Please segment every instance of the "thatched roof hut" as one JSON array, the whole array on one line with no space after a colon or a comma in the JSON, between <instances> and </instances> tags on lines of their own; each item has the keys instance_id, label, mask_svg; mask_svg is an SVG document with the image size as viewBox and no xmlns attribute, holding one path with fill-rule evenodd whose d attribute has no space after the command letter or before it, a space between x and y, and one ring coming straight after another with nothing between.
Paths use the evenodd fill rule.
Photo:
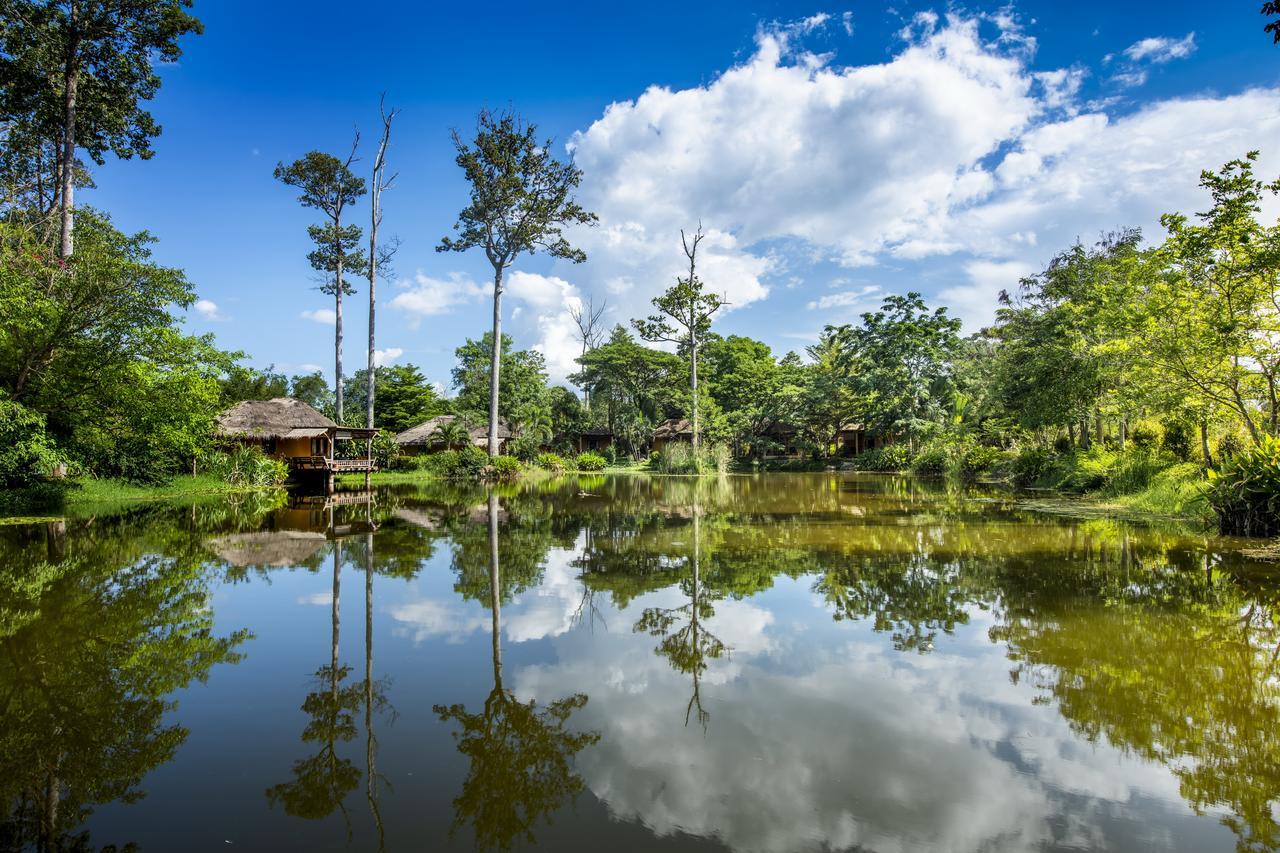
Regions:
<instances>
[{"instance_id":1,"label":"thatched roof hut","mask_svg":"<svg viewBox=\"0 0 1280 853\"><path fill-rule=\"evenodd\" d=\"M457 415L438 415L398 434L394 439L402 447L429 448L441 444L434 434L442 425L459 420ZM488 423L468 428L469 443L478 446L483 446L487 443L488 433ZM498 428L498 438L501 443L512 438L512 432L505 421L499 419Z\"/></svg>"},{"instance_id":2,"label":"thatched roof hut","mask_svg":"<svg viewBox=\"0 0 1280 853\"><path fill-rule=\"evenodd\" d=\"M255 531L226 535L209 540L208 545L217 556L231 566L239 568L254 566L273 567L284 567L305 565L324 547L327 541L325 534L320 532L294 531Z\"/></svg>"},{"instance_id":3,"label":"thatched roof hut","mask_svg":"<svg viewBox=\"0 0 1280 853\"><path fill-rule=\"evenodd\" d=\"M652 438L656 441L666 441L691 439L693 432L692 424L688 419L669 419L657 425L654 430Z\"/></svg>"},{"instance_id":4,"label":"thatched roof hut","mask_svg":"<svg viewBox=\"0 0 1280 853\"><path fill-rule=\"evenodd\" d=\"M242 401L217 418L216 434L220 437L266 439L307 438L325 434L338 426L335 422L304 402L292 398L282 397L264 401Z\"/></svg>"}]
</instances>

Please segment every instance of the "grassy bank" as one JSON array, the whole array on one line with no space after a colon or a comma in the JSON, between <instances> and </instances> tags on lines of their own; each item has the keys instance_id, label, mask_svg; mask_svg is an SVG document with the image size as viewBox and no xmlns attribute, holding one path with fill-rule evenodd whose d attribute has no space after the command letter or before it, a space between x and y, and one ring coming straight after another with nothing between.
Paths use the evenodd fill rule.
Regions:
<instances>
[{"instance_id":1,"label":"grassy bank","mask_svg":"<svg viewBox=\"0 0 1280 853\"><path fill-rule=\"evenodd\" d=\"M5 516L7 521L19 518L43 518L59 516L64 513L82 514L145 502L166 501L185 498L276 491L279 487L254 487L232 484L212 475L182 475L160 485L141 485L106 479L87 479L75 481L58 497L52 493L35 493L15 492L5 493L0 500L0 516Z\"/></svg>"},{"instance_id":2,"label":"grassy bank","mask_svg":"<svg viewBox=\"0 0 1280 853\"><path fill-rule=\"evenodd\" d=\"M1062 460L1056 462L1052 473L1038 479L1034 488L1025 492L1018 505L1028 509L1086 517L1103 516L1132 519L1172 519L1206 527L1214 525L1214 515L1205 494L1206 478L1201 468L1193 463L1178 463L1152 469L1137 477L1120 476L1108 482L1097 483L1098 470L1095 459L1073 462ZM1092 483L1094 488L1072 489L1072 483Z\"/></svg>"}]
</instances>

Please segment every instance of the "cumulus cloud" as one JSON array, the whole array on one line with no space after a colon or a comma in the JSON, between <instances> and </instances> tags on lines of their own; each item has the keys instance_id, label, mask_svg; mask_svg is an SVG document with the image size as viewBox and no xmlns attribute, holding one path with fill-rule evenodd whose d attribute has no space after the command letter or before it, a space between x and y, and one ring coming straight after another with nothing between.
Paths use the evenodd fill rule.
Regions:
<instances>
[{"instance_id":1,"label":"cumulus cloud","mask_svg":"<svg viewBox=\"0 0 1280 853\"><path fill-rule=\"evenodd\" d=\"M336 325L336 312L332 309L318 309L314 310L306 310L302 311L300 316L304 318L321 324L332 325Z\"/></svg>"},{"instance_id":2,"label":"cumulus cloud","mask_svg":"<svg viewBox=\"0 0 1280 853\"><path fill-rule=\"evenodd\" d=\"M198 299L192 307L195 312L205 320L214 321L221 321L227 318L221 313L218 305L211 300L205 299Z\"/></svg>"},{"instance_id":3,"label":"cumulus cloud","mask_svg":"<svg viewBox=\"0 0 1280 853\"><path fill-rule=\"evenodd\" d=\"M877 285L868 285L858 289L844 291L825 295L808 303L807 308L811 310L826 310L834 308L848 308L859 306L869 305L874 301L882 289Z\"/></svg>"},{"instance_id":4,"label":"cumulus cloud","mask_svg":"<svg viewBox=\"0 0 1280 853\"><path fill-rule=\"evenodd\" d=\"M459 272L450 272L443 278L431 277L419 270L412 280L402 280L399 284L400 291L389 302L393 309L406 313L410 319L410 325L416 328L423 318L448 313L459 306L479 299L491 293L491 285L477 283L469 275Z\"/></svg>"},{"instance_id":5,"label":"cumulus cloud","mask_svg":"<svg viewBox=\"0 0 1280 853\"><path fill-rule=\"evenodd\" d=\"M389 347L385 349L377 349L374 351L375 365L379 367L391 364L403 354L404 350L398 347Z\"/></svg>"},{"instance_id":6,"label":"cumulus cloud","mask_svg":"<svg viewBox=\"0 0 1280 853\"><path fill-rule=\"evenodd\" d=\"M1133 61L1147 61L1158 64L1188 57L1196 50L1195 33L1191 32L1181 39L1175 39L1164 37L1153 37L1145 38L1131 45L1123 51L1124 56Z\"/></svg>"},{"instance_id":7,"label":"cumulus cloud","mask_svg":"<svg viewBox=\"0 0 1280 853\"><path fill-rule=\"evenodd\" d=\"M1278 90L1260 89L1222 97L1185 97L1152 102L1132 114L1112 115L1123 100L1079 101L1085 68L1032 68L1035 46L1010 12L981 16L919 14L902 30L902 48L881 63L847 66L803 49L807 32L843 23L842 17L760 28L752 55L703 85L680 90L654 85L632 100L616 102L568 143L584 175L580 201L600 215L600 226L571 234L590 259L572 272L576 292L608 296L619 316L643 316L650 300L686 271L678 231L703 224L708 235L699 252L699 274L710 288L725 294L733 311L748 310L781 291L809 264L831 262L850 267L926 261L953 278L935 289L971 301L961 311L976 323L988 321L993 304L979 307L979 289L989 293L1001 277L973 262L1003 263L1007 274L1042 267L1049 255L1079 237L1091 241L1099 229L1138 224L1154 235L1161 212L1194 209L1203 202L1196 181L1200 170L1277 137ZM1151 65L1183 57L1195 50L1195 33L1180 39L1143 39L1118 55L1120 82L1138 85ZM528 310L519 318L549 352L562 327L539 329ZM1276 172L1273 152L1264 151L1263 173ZM822 297L801 303L824 308Z\"/></svg>"},{"instance_id":8,"label":"cumulus cloud","mask_svg":"<svg viewBox=\"0 0 1280 853\"><path fill-rule=\"evenodd\" d=\"M568 375L578 369L575 359L582 353L577 328L570 312L581 309L583 303L577 288L562 278L518 271L513 271L508 280L507 294L516 304L516 311L529 310L528 322L537 341L532 347L543 354L552 382L565 382Z\"/></svg>"}]
</instances>

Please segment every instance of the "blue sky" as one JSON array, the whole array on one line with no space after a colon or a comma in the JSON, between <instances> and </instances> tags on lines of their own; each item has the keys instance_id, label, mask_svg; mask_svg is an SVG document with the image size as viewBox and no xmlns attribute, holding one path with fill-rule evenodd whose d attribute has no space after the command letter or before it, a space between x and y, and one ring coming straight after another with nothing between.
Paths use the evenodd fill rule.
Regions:
<instances>
[{"instance_id":1,"label":"blue sky","mask_svg":"<svg viewBox=\"0 0 1280 853\"><path fill-rule=\"evenodd\" d=\"M107 210L127 230L148 229L158 238L157 259L186 270L202 301L187 323L261 367L332 372L332 325L305 259L310 214L271 175L274 166L313 149L344 152L359 124L369 168L380 91L399 109L390 156L400 181L385 197L385 231L402 239L393 277L379 286L379 346L387 363L415 363L446 386L455 347L487 328L490 271L480 253L441 255L433 250L466 200L466 187L454 162L448 130L471 128L478 108L512 106L573 153L585 174L582 199L602 217L600 227L574 236L590 255L582 266L522 258L506 298L507 327L521 347L539 347L557 378L573 368L568 306L587 296L609 300L611 323L639 315L682 267L678 230L702 222L709 232L702 277L734 303L716 330L760 337L779 353L804 347L826 323L848 322L889 292L921 291L977 327L989 319L995 295L1077 238L1132 224L1156 237L1160 212L1203 209L1197 172L1260 147L1264 175L1280 175L1280 48L1271 46L1255 3L1164 3L1157 18L1146 3L1027 3L997 6L737 4L376 4L378 18L343 2L257 3L197 2L207 32L186 42L183 60L167 69L152 111L164 127L151 162L109 162L80 200ZM362 365L368 297L362 290L346 304L347 365Z\"/></svg>"}]
</instances>

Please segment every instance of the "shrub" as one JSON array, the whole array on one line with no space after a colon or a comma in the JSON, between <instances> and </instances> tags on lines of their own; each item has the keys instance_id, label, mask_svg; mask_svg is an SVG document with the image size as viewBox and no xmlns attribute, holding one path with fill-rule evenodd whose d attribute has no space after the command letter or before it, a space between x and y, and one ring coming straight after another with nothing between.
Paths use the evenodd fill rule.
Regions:
<instances>
[{"instance_id":1,"label":"shrub","mask_svg":"<svg viewBox=\"0 0 1280 853\"><path fill-rule=\"evenodd\" d=\"M539 439L531 435L522 435L510 442L510 455L523 462L532 462L539 454L542 444Z\"/></svg>"},{"instance_id":2,"label":"shrub","mask_svg":"<svg viewBox=\"0 0 1280 853\"><path fill-rule=\"evenodd\" d=\"M1223 436L1218 445L1218 452L1219 456L1225 459L1235 456L1244 448L1245 444L1240 438L1237 433L1231 432Z\"/></svg>"},{"instance_id":3,"label":"shrub","mask_svg":"<svg viewBox=\"0 0 1280 853\"><path fill-rule=\"evenodd\" d=\"M1129 441L1137 448L1147 450L1156 450L1163 444L1165 432L1163 426L1157 421L1145 419L1133 424L1128 433Z\"/></svg>"},{"instance_id":4,"label":"shrub","mask_svg":"<svg viewBox=\"0 0 1280 853\"><path fill-rule=\"evenodd\" d=\"M489 470L494 479L505 481L509 481L517 479L524 467L523 463L513 456L505 455L495 456L490 462Z\"/></svg>"},{"instance_id":5,"label":"shrub","mask_svg":"<svg viewBox=\"0 0 1280 853\"><path fill-rule=\"evenodd\" d=\"M857 456L852 461L852 466L857 470L879 472L898 472L908 468L910 461L910 448L904 444L896 444L880 448L868 450Z\"/></svg>"},{"instance_id":6,"label":"shrub","mask_svg":"<svg viewBox=\"0 0 1280 853\"><path fill-rule=\"evenodd\" d=\"M546 470L558 473L563 471L566 466L565 460L560 456L554 453L546 452L538 454L535 460L535 465Z\"/></svg>"},{"instance_id":7,"label":"shrub","mask_svg":"<svg viewBox=\"0 0 1280 853\"><path fill-rule=\"evenodd\" d=\"M950 467L950 456L947 446L931 443L921 450L911 462L910 466L913 473L923 476L942 476L947 473Z\"/></svg>"},{"instance_id":8,"label":"shrub","mask_svg":"<svg viewBox=\"0 0 1280 853\"><path fill-rule=\"evenodd\" d=\"M1163 449L1181 461L1189 461L1191 457L1193 444L1193 430L1188 424L1182 421L1169 421L1164 426Z\"/></svg>"},{"instance_id":9,"label":"shrub","mask_svg":"<svg viewBox=\"0 0 1280 853\"><path fill-rule=\"evenodd\" d=\"M1011 477L1015 485L1022 487L1027 487L1042 481L1052 469L1056 460L1055 454L1048 448L1037 445L1029 445L1022 448L1014 458L1011 464Z\"/></svg>"},{"instance_id":10,"label":"shrub","mask_svg":"<svg viewBox=\"0 0 1280 853\"><path fill-rule=\"evenodd\" d=\"M263 487L280 485L287 480L289 473L288 465L283 461L266 456L257 446L241 445L227 452L217 451L206 454L198 465L206 471L230 484L252 487Z\"/></svg>"},{"instance_id":11,"label":"shrub","mask_svg":"<svg viewBox=\"0 0 1280 853\"><path fill-rule=\"evenodd\" d=\"M728 468L731 457L729 449L723 445L713 445L700 448L696 454L691 445L681 442L673 442L651 455L650 464L651 469L659 473L668 474L685 474L724 473Z\"/></svg>"},{"instance_id":12,"label":"shrub","mask_svg":"<svg viewBox=\"0 0 1280 853\"><path fill-rule=\"evenodd\" d=\"M583 471L600 471L604 470L607 464L605 457L597 453L591 452L587 452L579 455L576 459L576 469Z\"/></svg>"},{"instance_id":13,"label":"shrub","mask_svg":"<svg viewBox=\"0 0 1280 853\"><path fill-rule=\"evenodd\" d=\"M1246 449L1224 460L1216 471L1210 471L1209 503L1218 520L1220 531L1225 534L1268 537L1280 535L1280 439L1264 436L1259 446Z\"/></svg>"},{"instance_id":14,"label":"shrub","mask_svg":"<svg viewBox=\"0 0 1280 853\"><path fill-rule=\"evenodd\" d=\"M399 456L399 445L395 442L394 434L388 431L382 430L377 433L372 442L372 456L377 467L382 470L388 470L396 467L395 463Z\"/></svg>"},{"instance_id":15,"label":"shrub","mask_svg":"<svg viewBox=\"0 0 1280 853\"><path fill-rule=\"evenodd\" d=\"M992 472L1006 459L1005 454L997 448L979 444L971 444L963 447L961 452L954 461L958 475L964 479L973 479Z\"/></svg>"},{"instance_id":16,"label":"shrub","mask_svg":"<svg viewBox=\"0 0 1280 853\"><path fill-rule=\"evenodd\" d=\"M0 489L20 489L40 485L59 465L65 465L65 459L45 433L45 419L41 414L13 401L0 399Z\"/></svg>"}]
</instances>

